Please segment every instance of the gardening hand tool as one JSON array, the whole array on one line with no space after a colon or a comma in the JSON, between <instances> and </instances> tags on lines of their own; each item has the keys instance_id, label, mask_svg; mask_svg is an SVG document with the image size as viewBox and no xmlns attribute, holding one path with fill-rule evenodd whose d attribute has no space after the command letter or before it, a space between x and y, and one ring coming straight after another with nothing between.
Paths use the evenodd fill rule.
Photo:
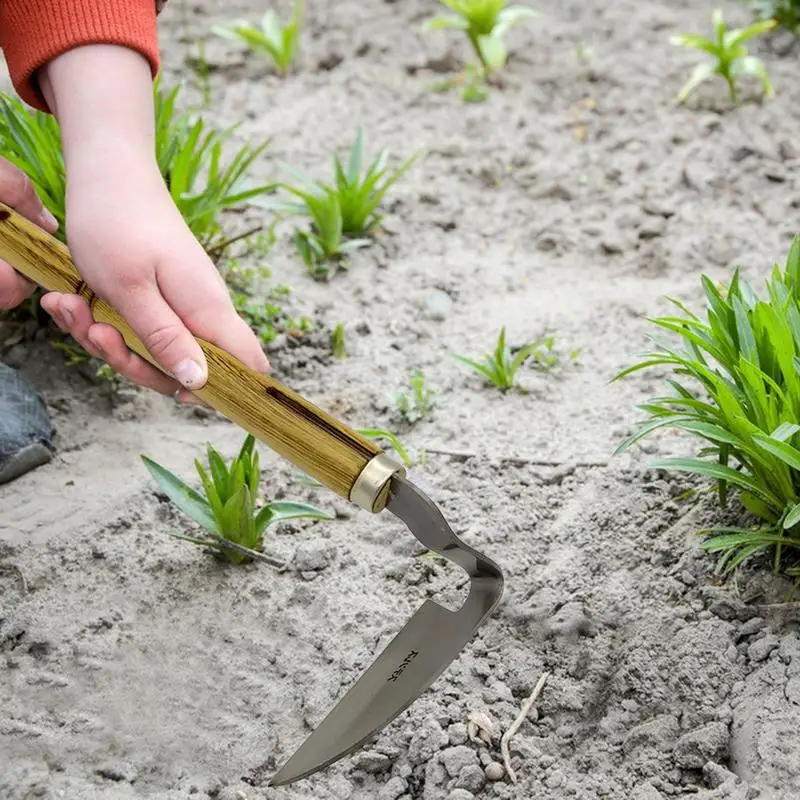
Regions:
<instances>
[{"instance_id":1,"label":"gardening hand tool","mask_svg":"<svg viewBox=\"0 0 800 800\"><path fill-rule=\"evenodd\" d=\"M404 468L374 444L272 378L253 371L214 344L197 339L208 361L209 382L194 394L340 496L373 514L387 509L404 522L423 546L463 568L470 577L469 595L460 609L451 611L428 599L273 778L271 785L286 785L310 775L359 748L403 711L444 672L499 603L503 589L503 574L493 561L458 539L434 503L406 477ZM67 247L0 202L0 258L45 290L79 294L86 300L96 321L110 324L122 334L129 348L156 366L155 361L124 320L83 282L71 259Z\"/></svg>"}]
</instances>

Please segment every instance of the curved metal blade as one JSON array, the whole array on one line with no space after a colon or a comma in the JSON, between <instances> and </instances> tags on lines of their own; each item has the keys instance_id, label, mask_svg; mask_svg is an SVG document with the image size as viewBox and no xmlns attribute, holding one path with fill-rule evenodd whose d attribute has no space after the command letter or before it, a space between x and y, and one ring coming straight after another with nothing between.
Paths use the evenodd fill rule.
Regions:
<instances>
[{"instance_id":1,"label":"curved metal blade","mask_svg":"<svg viewBox=\"0 0 800 800\"><path fill-rule=\"evenodd\" d=\"M495 563L461 541L451 529L434 503L415 485L396 475L392 480L387 508L404 522L422 544L465 569L470 576L470 592L462 607L456 611L451 611L430 600L425 602L383 652L351 688L270 782L274 786L293 783L318 771L357 749L407 708L441 675L499 603L503 589L503 575Z\"/></svg>"}]
</instances>

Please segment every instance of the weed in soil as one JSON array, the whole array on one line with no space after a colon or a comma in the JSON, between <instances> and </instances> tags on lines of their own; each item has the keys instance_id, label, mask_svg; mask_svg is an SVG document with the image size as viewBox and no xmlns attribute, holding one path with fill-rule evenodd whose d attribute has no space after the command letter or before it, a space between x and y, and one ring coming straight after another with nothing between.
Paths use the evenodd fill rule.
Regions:
<instances>
[{"instance_id":1,"label":"weed in soil","mask_svg":"<svg viewBox=\"0 0 800 800\"><path fill-rule=\"evenodd\" d=\"M395 392L392 397L394 405L401 415L411 424L428 415L434 408L437 392L428 386L423 372L415 368L410 372L409 381L411 392Z\"/></svg>"},{"instance_id":2,"label":"weed in soil","mask_svg":"<svg viewBox=\"0 0 800 800\"><path fill-rule=\"evenodd\" d=\"M512 349L506 342L506 330L504 326L500 331L494 351L486 354L479 360L457 355L453 357L460 363L483 378L488 383L503 392L519 387L516 378L521 367L526 364L542 370L551 370L560 360L554 349L555 340L553 336L544 336L517 349Z\"/></svg>"},{"instance_id":3,"label":"weed in soil","mask_svg":"<svg viewBox=\"0 0 800 800\"><path fill-rule=\"evenodd\" d=\"M303 0L295 0L292 14L284 23L273 9L268 9L263 16L259 27L246 20L240 20L215 26L212 32L224 38L246 45L250 51L272 63L279 75L286 76L291 70L297 59L302 31L304 5Z\"/></svg>"},{"instance_id":4,"label":"weed in soil","mask_svg":"<svg viewBox=\"0 0 800 800\"><path fill-rule=\"evenodd\" d=\"M765 66L759 58L749 55L744 43L775 28L776 22L772 19L757 21L746 27L728 30L721 9L716 9L713 14L714 39L710 39L697 34L681 34L670 37L670 41L673 45L705 52L712 57L714 61L699 63L676 97L676 102L681 105L699 86L717 76L724 79L728 87L731 101L737 105L739 101L737 82L743 77L754 77L760 81L764 95L769 98L774 95L773 87Z\"/></svg>"},{"instance_id":5,"label":"weed in soil","mask_svg":"<svg viewBox=\"0 0 800 800\"><path fill-rule=\"evenodd\" d=\"M450 9L453 13L432 18L425 23L424 30L429 32L445 29L457 29L465 33L486 77L494 71L501 70L506 64L508 53L505 43L505 37L510 28L525 20L533 18L537 14L533 9L522 5L511 5L505 0L440 0L440 3Z\"/></svg>"},{"instance_id":6,"label":"weed in soil","mask_svg":"<svg viewBox=\"0 0 800 800\"><path fill-rule=\"evenodd\" d=\"M733 489L746 509L765 524L758 528L718 528L702 532L711 536L703 544L704 549L722 554L716 569L722 573L730 572L754 555L772 551L775 571L783 568L789 575L800 575L796 562L800 548L800 337L800 239L794 239L783 270L776 264L766 285L767 297L761 300L736 269L727 291L722 292L705 276L701 279L707 301L706 319L700 318L676 300L670 300L682 314L652 319L656 326L680 337L682 349L657 342L657 349L642 356L643 360L620 373L615 380L639 370L667 366L673 371L667 382L674 394L654 398L639 407L648 415L637 432L618 448L618 453L661 428L679 429L699 437L705 445L694 459L670 458L652 464L656 468L684 471L714 480L723 507ZM702 392L698 395L684 383L687 375Z\"/></svg>"},{"instance_id":7,"label":"weed in soil","mask_svg":"<svg viewBox=\"0 0 800 800\"><path fill-rule=\"evenodd\" d=\"M333 180L328 183L314 179L304 172L285 164L284 170L295 179L296 184L281 183L281 188L298 199L290 200L259 198L258 205L278 213L305 216L311 220L310 230L296 229L294 233L295 244L311 275L318 279L330 279L338 268L346 268L347 252L370 245L370 237L383 219L379 209L389 189L406 173L421 154L417 152L392 171L389 166L389 152L384 149L365 167L363 132L359 130L344 165L338 155L333 155Z\"/></svg>"},{"instance_id":8,"label":"weed in soil","mask_svg":"<svg viewBox=\"0 0 800 800\"><path fill-rule=\"evenodd\" d=\"M259 456L252 436L248 434L238 454L228 466L217 451L209 444L207 450L208 470L196 459L195 465L201 480L203 493L197 492L173 474L147 457L142 458L148 470L166 496L183 512L204 529L208 536L202 537L171 533L175 538L208 548L217 556L233 564L243 564L262 557L264 531L270 526L287 520L303 518L332 520L333 516L309 504L289 501L277 501L265 504L256 512L261 475Z\"/></svg>"},{"instance_id":9,"label":"weed in soil","mask_svg":"<svg viewBox=\"0 0 800 800\"><path fill-rule=\"evenodd\" d=\"M345 330L343 322L339 322L332 331L330 339L331 352L334 358L341 359L348 356L346 345Z\"/></svg>"}]
</instances>

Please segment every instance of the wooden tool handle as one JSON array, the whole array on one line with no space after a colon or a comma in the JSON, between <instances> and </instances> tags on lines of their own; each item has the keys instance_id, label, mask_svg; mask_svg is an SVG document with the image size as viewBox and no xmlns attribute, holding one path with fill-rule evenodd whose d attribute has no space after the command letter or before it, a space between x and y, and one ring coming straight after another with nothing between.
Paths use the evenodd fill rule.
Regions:
<instances>
[{"instance_id":1,"label":"wooden tool handle","mask_svg":"<svg viewBox=\"0 0 800 800\"><path fill-rule=\"evenodd\" d=\"M271 377L258 373L212 343L197 339L207 359L209 379L206 385L193 393L259 439L279 454L341 496L377 511L374 502L363 498L363 479L358 497L351 497L353 487L369 463L383 452L376 444L366 439ZM46 290L77 294L86 299L96 321L110 324L121 333L129 348L160 369L140 340L116 311L93 293L79 275L67 247L4 204L0 202L0 257L23 275Z\"/></svg>"}]
</instances>

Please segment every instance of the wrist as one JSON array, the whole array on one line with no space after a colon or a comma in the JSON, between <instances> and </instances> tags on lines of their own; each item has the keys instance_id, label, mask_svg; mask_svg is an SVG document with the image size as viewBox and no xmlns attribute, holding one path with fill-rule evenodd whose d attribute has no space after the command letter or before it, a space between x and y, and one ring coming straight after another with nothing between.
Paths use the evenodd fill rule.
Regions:
<instances>
[{"instance_id":1,"label":"wrist","mask_svg":"<svg viewBox=\"0 0 800 800\"><path fill-rule=\"evenodd\" d=\"M152 77L149 62L135 50L115 45L86 45L71 50L55 58L41 69L39 76L40 86L49 106L60 125L67 173L106 170L134 172L156 168Z\"/></svg>"}]
</instances>

